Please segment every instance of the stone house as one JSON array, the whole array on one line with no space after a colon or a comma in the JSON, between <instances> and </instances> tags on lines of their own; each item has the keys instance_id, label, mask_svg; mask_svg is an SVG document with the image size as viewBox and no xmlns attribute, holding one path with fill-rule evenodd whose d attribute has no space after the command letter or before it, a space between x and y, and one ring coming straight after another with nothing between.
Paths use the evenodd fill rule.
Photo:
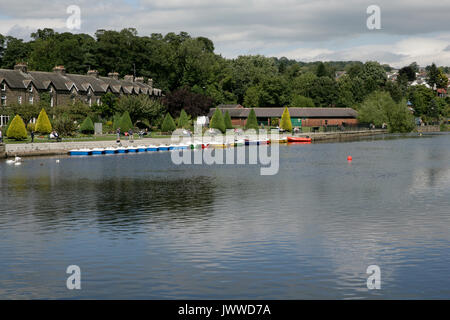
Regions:
<instances>
[{"instance_id":1,"label":"stone house","mask_svg":"<svg viewBox=\"0 0 450 320\"><path fill-rule=\"evenodd\" d=\"M67 74L63 66L56 66L52 72L27 71L27 64L20 63L15 66L13 70L0 69L0 126L4 125L8 122L9 118L1 112L1 108L9 105L15 103L21 104L26 103L33 104L38 102L42 93L48 93L50 97L50 101L51 107L73 103L77 100L81 101L91 106L95 104L100 105L102 96L109 92L114 94L119 97L123 95L148 95L146 96L157 98L162 96L162 91L153 87L153 79L148 79L146 83L142 77L127 76L123 79L119 79L119 73L109 73L107 77L100 77L97 71L93 70L88 71L87 75Z\"/></svg>"}]
</instances>

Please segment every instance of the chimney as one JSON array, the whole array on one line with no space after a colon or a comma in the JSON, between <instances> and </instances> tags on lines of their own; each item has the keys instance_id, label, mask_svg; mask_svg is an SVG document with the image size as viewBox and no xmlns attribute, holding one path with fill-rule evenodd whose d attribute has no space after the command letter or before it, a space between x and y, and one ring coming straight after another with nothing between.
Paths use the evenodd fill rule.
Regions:
<instances>
[{"instance_id":1,"label":"chimney","mask_svg":"<svg viewBox=\"0 0 450 320\"><path fill-rule=\"evenodd\" d=\"M149 77L148 81L148 85L150 88L150 92L154 91L153 90L153 79L150 79Z\"/></svg>"},{"instance_id":2,"label":"chimney","mask_svg":"<svg viewBox=\"0 0 450 320\"><path fill-rule=\"evenodd\" d=\"M56 66L53 68L53 72L57 73L61 75L65 75L66 73L65 67L61 65L60 66Z\"/></svg>"},{"instance_id":3,"label":"chimney","mask_svg":"<svg viewBox=\"0 0 450 320\"><path fill-rule=\"evenodd\" d=\"M113 79L118 80L119 78L119 74L116 72L110 72L109 74L108 72L108 77Z\"/></svg>"},{"instance_id":4,"label":"chimney","mask_svg":"<svg viewBox=\"0 0 450 320\"><path fill-rule=\"evenodd\" d=\"M88 76L92 76L93 77L98 78L99 74L97 70L89 70L87 73Z\"/></svg>"},{"instance_id":5,"label":"chimney","mask_svg":"<svg viewBox=\"0 0 450 320\"><path fill-rule=\"evenodd\" d=\"M144 78L142 77L136 77L135 80L135 82L144 83Z\"/></svg>"},{"instance_id":6,"label":"chimney","mask_svg":"<svg viewBox=\"0 0 450 320\"><path fill-rule=\"evenodd\" d=\"M129 82L133 82L134 80L134 76L132 75L125 75L124 80Z\"/></svg>"},{"instance_id":7,"label":"chimney","mask_svg":"<svg viewBox=\"0 0 450 320\"><path fill-rule=\"evenodd\" d=\"M14 70L24 72L22 73L27 73L27 63L23 62L19 62L21 63L17 63L14 67Z\"/></svg>"}]
</instances>

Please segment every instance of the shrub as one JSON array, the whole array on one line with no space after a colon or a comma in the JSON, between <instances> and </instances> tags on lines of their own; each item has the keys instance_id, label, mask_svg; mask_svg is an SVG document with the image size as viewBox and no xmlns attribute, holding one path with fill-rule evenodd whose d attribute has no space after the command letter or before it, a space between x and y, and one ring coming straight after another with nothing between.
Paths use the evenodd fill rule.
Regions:
<instances>
[{"instance_id":1,"label":"shrub","mask_svg":"<svg viewBox=\"0 0 450 320\"><path fill-rule=\"evenodd\" d=\"M36 131L42 134L48 134L52 132L52 126L45 110L46 109L42 109L38 117L35 128Z\"/></svg>"},{"instance_id":2,"label":"shrub","mask_svg":"<svg viewBox=\"0 0 450 320\"><path fill-rule=\"evenodd\" d=\"M113 118L113 122L112 122L113 124L112 125L114 130L116 130L120 127L121 115L118 113L116 113Z\"/></svg>"},{"instance_id":3,"label":"shrub","mask_svg":"<svg viewBox=\"0 0 450 320\"><path fill-rule=\"evenodd\" d=\"M171 113L167 113L163 121L161 128L162 132L173 132L176 128L175 122L174 121L170 114Z\"/></svg>"},{"instance_id":4,"label":"shrub","mask_svg":"<svg viewBox=\"0 0 450 320\"><path fill-rule=\"evenodd\" d=\"M35 127L36 127L34 123L28 123L26 127L28 132L30 132L35 131Z\"/></svg>"},{"instance_id":5,"label":"shrub","mask_svg":"<svg viewBox=\"0 0 450 320\"><path fill-rule=\"evenodd\" d=\"M178 128L188 128L189 126L189 118L187 114L184 110L181 110L180 117L178 119Z\"/></svg>"},{"instance_id":6,"label":"shrub","mask_svg":"<svg viewBox=\"0 0 450 320\"><path fill-rule=\"evenodd\" d=\"M286 131L291 132L292 130L292 124L288 108L286 107L283 113L281 120L280 128Z\"/></svg>"},{"instance_id":7,"label":"shrub","mask_svg":"<svg viewBox=\"0 0 450 320\"><path fill-rule=\"evenodd\" d=\"M80 131L85 134L93 134L94 132L94 124L89 116L83 122L80 127Z\"/></svg>"},{"instance_id":8,"label":"shrub","mask_svg":"<svg viewBox=\"0 0 450 320\"><path fill-rule=\"evenodd\" d=\"M227 129L233 129L233 127L230 115L228 111L229 110L227 110L224 116L224 121L226 130Z\"/></svg>"},{"instance_id":9,"label":"shrub","mask_svg":"<svg viewBox=\"0 0 450 320\"><path fill-rule=\"evenodd\" d=\"M252 129L258 130L259 126L258 125L256 114L253 108L250 111L249 115L247 119L247 121L245 125L245 130Z\"/></svg>"},{"instance_id":10,"label":"shrub","mask_svg":"<svg viewBox=\"0 0 450 320\"><path fill-rule=\"evenodd\" d=\"M27 133L26 129L25 124L22 119L19 115L16 115L9 126L7 132L7 137L13 139L19 140L23 140L27 138Z\"/></svg>"},{"instance_id":11,"label":"shrub","mask_svg":"<svg viewBox=\"0 0 450 320\"><path fill-rule=\"evenodd\" d=\"M120 124L121 132L125 132L128 131L133 128L133 125L129 114L128 111L125 111L122 116L120 120Z\"/></svg>"},{"instance_id":12,"label":"shrub","mask_svg":"<svg viewBox=\"0 0 450 320\"><path fill-rule=\"evenodd\" d=\"M210 123L210 128L218 129L219 130L223 133L225 133L226 129L225 124L221 110L218 108L216 108Z\"/></svg>"},{"instance_id":13,"label":"shrub","mask_svg":"<svg viewBox=\"0 0 450 320\"><path fill-rule=\"evenodd\" d=\"M77 130L77 124L68 116L63 115L55 119L53 124L56 131L59 135L64 136L70 136L74 135Z\"/></svg>"}]
</instances>

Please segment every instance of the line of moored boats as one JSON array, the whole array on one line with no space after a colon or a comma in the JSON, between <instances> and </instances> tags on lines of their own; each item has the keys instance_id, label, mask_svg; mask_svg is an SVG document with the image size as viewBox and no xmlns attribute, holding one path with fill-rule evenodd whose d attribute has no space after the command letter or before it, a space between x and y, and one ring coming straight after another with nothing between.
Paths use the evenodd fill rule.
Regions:
<instances>
[{"instance_id":1,"label":"line of moored boats","mask_svg":"<svg viewBox=\"0 0 450 320\"><path fill-rule=\"evenodd\" d=\"M69 151L69 154L73 156L99 155L106 154L113 154L136 153L165 151L184 150L195 149L218 148L225 148L242 146L247 145L266 145L272 143L283 143L292 142L311 143L311 138L301 138L301 141L296 138L295 142L289 137L276 140L271 140L267 139L259 140L243 139L228 143L218 142L208 142L210 143L195 142L191 144L177 144L165 145L167 144L143 146L145 145L135 146L123 146L103 148L83 149L74 149Z\"/></svg>"}]
</instances>

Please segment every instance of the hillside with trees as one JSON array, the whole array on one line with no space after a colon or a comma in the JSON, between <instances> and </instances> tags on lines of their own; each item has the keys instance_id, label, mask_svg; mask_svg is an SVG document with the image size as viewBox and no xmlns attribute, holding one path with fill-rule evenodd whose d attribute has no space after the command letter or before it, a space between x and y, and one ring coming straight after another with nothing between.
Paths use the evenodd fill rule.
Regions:
<instances>
[{"instance_id":1,"label":"hillside with trees","mask_svg":"<svg viewBox=\"0 0 450 320\"><path fill-rule=\"evenodd\" d=\"M112 95L104 98L101 106L95 106L90 110L82 109L78 116L80 123L89 115L94 121L98 117L113 121L116 113L128 112L133 122L161 125L167 111L175 118L179 117L182 109L191 117L207 114L209 108L219 104L241 104L247 107L282 107L286 106L307 107L350 107L358 109L374 92L388 92L395 102L408 101L415 106L415 117L423 116L427 119L448 116L449 98L440 98L430 89L419 86L412 87L407 84L414 80L418 65L412 64L401 69L397 81L387 81L386 72L392 70L390 66L371 61L364 63L355 61L318 62L306 63L284 58L276 58L257 55L244 55L230 60L215 53L214 42L204 37L192 37L186 32L162 34L139 35L136 29L128 28L120 31L98 30L94 36L86 34L58 33L51 29L39 30L31 34L31 41L25 41L9 36L0 36L0 67L11 69L19 61L27 62L30 70L49 71L56 65L64 65L68 73L84 74L91 69L99 70L100 75L105 76L110 72L118 72L121 77L130 74L154 79L154 86L162 89L165 97L156 103L143 98L126 98L118 99ZM434 65L427 67L430 85L444 86L448 80L445 76L448 67L438 67ZM69 116L69 112L60 108L57 112ZM24 119L31 115L25 114Z\"/></svg>"}]
</instances>

